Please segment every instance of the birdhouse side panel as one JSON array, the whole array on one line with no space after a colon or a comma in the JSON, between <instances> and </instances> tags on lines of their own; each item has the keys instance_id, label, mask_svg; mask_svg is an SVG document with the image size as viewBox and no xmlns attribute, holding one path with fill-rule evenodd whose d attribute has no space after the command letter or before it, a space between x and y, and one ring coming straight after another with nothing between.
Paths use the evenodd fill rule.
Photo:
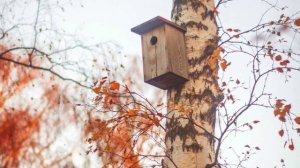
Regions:
<instances>
[{"instance_id":1,"label":"birdhouse side panel","mask_svg":"<svg viewBox=\"0 0 300 168\"><path fill-rule=\"evenodd\" d=\"M184 78L188 79L188 61L186 55L185 40L184 33L180 31L179 31L173 27L166 25L166 35L168 47L167 49L170 62L170 68L172 72Z\"/></svg>"},{"instance_id":2,"label":"birdhouse side panel","mask_svg":"<svg viewBox=\"0 0 300 168\"><path fill-rule=\"evenodd\" d=\"M165 28L163 24L162 26L158 27L157 28L142 35L142 46L143 58L144 76L144 80L147 81L154 78L159 76L168 72L168 58L166 48L166 41Z\"/></svg>"}]
</instances>

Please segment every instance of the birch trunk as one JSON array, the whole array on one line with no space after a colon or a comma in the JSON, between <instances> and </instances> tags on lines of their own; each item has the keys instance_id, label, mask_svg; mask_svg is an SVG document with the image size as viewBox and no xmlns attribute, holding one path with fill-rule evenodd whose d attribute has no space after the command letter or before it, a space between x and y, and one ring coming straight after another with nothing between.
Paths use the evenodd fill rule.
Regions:
<instances>
[{"instance_id":1,"label":"birch trunk","mask_svg":"<svg viewBox=\"0 0 300 168\"><path fill-rule=\"evenodd\" d=\"M205 168L212 167L211 165L214 161L215 157L214 144L215 139L213 137L215 125L216 107L223 97L222 93L218 85L217 68L212 68L207 61L210 56L216 48L218 42L217 27L214 15L214 0L173 0L172 20L187 29L185 37L187 54L189 67L189 81L183 85L174 89L168 90L168 113L166 141L167 150L166 152L168 156L164 161L163 166L169 168L177 167L182 168ZM217 60L214 65L217 67Z\"/></svg>"}]
</instances>

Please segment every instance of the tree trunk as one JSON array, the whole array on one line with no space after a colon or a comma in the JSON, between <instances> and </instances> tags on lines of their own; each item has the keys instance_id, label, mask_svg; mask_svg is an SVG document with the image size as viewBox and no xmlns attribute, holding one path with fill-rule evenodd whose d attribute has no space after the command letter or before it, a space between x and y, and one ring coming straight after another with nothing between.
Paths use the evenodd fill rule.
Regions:
<instances>
[{"instance_id":1,"label":"tree trunk","mask_svg":"<svg viewBox=\"0 0 300 168\"><path fill-rule=\"evenodd\" d=\"M189 81L183 85L168 91L168 112L166 140L167 152L168 157L164 159L163 167L171 168L175 167L184 168L206 168L211 166L215 161L214 142L215 140L213 136L215 125L216 107L223 97L222 93L218 85L217 68L218 61L213 62L213 66L208 64L208 60L217 46L218 40L217 31L217 27L214 15L214 0L173 0L172 20L187 29L185 36L188 62Z\"/></svg>"}]
</instances>

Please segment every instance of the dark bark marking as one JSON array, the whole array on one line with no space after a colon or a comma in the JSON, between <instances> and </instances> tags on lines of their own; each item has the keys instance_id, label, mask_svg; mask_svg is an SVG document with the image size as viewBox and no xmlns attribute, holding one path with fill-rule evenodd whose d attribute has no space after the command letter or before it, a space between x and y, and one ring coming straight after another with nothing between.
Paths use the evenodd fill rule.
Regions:
<instances>
[{"instance_id":1,"label":"dark bark marking","mask_svg":"<svg viewBox=\"0 0 300 168\"><path fill-rule=\"evenodd\" d=\"M174 102L177 104L179 102L182 95L181 92L182 94L182 90L184 85L180 85L182 86L179 86L173 89L177 90L176 91L175 95L174 96Z\"/></svg>"},{"instance_id":2,"label":"dark bark marking","mask_svg":"<svg viewBox=\"0 0 300 168\"><path fill-rule=\"evenodd\" d=\"M205 65L201 71L197 70L193 71L194 72L189 73L189 77L195 81L197 79L203 74L206 73L208 77L209 74L212 74L213 71L211 69L209 65Z\"/></svg>"},{"instance_id":3,"label":"dark bark marking","mask_svg":"<svg viewBox=\"0 0 300 168\"><path fill-rule=\"evenodd\" d=\"M206 121L208 121L209 124L213 125L214 128L216 117L216 112L215 114L216 109L216 105L213 105L205 115Z\"/></svg>"},{"instance_id":4,"label":"dark bark marking","mask_svg":"<svg viewBox=\"0 0 300 168\"><path fill-rule=\"evenodd\" d=\"M166 124L167 131L166 136L166 140L170 139L172 143L173 142L174 142L177 136L182 140L182 150L185 151L185 150L190 151L197 153L201 151L203 148L196 140L196 135L200 135L198 131L196 129L192 121L192 115L189 116L189 120L187 124L184 126L182 126L178 120L178 118L176 118L175 119L174 114L171 119ZM193 142L192 144L186 144L186 142L187 138L191 138Z\"/></svg>"},{"instance_id":5,"label":"dark bark marking","mask_svg":"<svg viewBox=\"0 0 300 168\"><path fill-rule=\"evenodd\" d=\"M214 13L213 11L208 9L201 1L197 0L175 0L174 3L172 10L172 15L175 14L175 18L174 16L175 21L178 21L181 16L182 6L187 4L189 2L192 4L190 5L197 14L199 9L201 7L202 7L204 11L201 15L203 20L207 19L209 17L210 20L214 20ZM176 13L175 11L176 9Z\"/></svg>"},{"instance_id":6,"label":"dark bark marking","mask_svg":"<svg viewBox=\"0 0 300 168\"><path fill-rule=\"evenodd\" d=\"M191 5L194 11L197 12L199 11L197 10L201 7L205 8L205 5L201 2L198 0L191 0Z\"/></svg>"},{"instance_id":7,"label":"dark bark marking","mask_svg":"<svg viewBox=\"0 0 300 168\"><path fill-rule=\"evenodd\" d=\"M208 103L212 103L210 102L215 100L215 97L212 92L211 89L207 88L205 89L204 90L204 91L199 93L195 93L195 90L194 92L186 93L183 95L186 99L197 101L197 99L200 104L203 100L204 101Z\"/></svg>"},{"instance_id":8,"label":"dark bark marking","mask_svg":"<svg viewBox=\"0 0 300 168\"><path fill-rule=\"evenodd\" d=\"M215 45L208 45L204 50L201 56L199 57L194 58L194 57L188 60L188 64L193 67L200 64L205 60L211 55L212 55L212 54L216 47Z\"/></svg>"},{"instance_id":9,"label":"dark bark marking","mask_svg":"<svg viewBox=\"0 0 300 168\"><path fill-rule=\"evenodd\" d=\"M190 21L186 23L181 23L181 26L187 28L187 27L191 28L192 27L197 27L195 28L203 30L207 31L208 30L208 26L207 26L200 21L198 22L192 21Z\"/></svg>"},{"instance_id":10,"label":"dark bark marking","mask_svg":"<svg viewBox=\"0 0 300 168\"><path fill-rule=\"evenodd\" d=\"M214 20L215 19L214 16L214 12L212 10L208 10L208 9L205 5L204 7L204 11L201 15L203 20L207 19L209 17L210 20Z\"/></svg>"}]
</instances>

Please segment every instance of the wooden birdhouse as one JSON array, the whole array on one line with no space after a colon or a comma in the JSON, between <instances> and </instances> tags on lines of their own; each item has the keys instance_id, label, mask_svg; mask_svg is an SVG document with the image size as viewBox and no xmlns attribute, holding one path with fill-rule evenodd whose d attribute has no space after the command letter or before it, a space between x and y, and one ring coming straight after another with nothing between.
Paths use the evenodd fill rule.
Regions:
<instances>
[{"instance_id":1,"label":"wooden birdhouse","mask_svg":"<svg viewBox=\"0 0 300 168\"><path fill-rule=\"evenodd\" d=\"M143 60L144 78L145 82L152 85L162 89L169 89L175 86L182 84L188 80L188 68L185 47L185 40L184 35L186 30L172 22L158 16L131 29L131 31L141 35Z\"/></svg>"}]
</instances>

